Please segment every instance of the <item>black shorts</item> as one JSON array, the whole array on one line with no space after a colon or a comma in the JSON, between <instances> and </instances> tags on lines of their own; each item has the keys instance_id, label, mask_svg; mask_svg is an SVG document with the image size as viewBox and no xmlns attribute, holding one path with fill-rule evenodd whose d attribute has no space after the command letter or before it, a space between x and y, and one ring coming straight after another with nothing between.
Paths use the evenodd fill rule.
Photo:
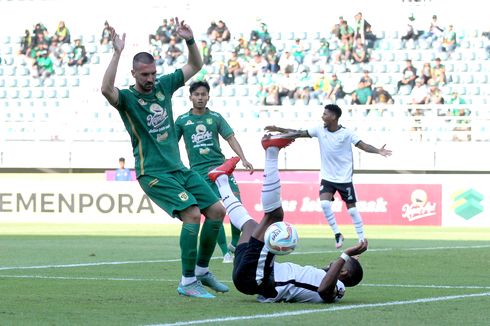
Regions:
<instances>
[{"instance_id":1,"label":"black shorts","mask_svg":"<svg viewBox=\"0 0 490 326\"><path fill-rule=\"evenodd\" d=\"M332 182L322 179L320 185L320 192L319 190L320 195L323 193L332 193L333 196L338 191L343 201L347 203L356 203L357 200L354 187L352 182L346 183L336 183Z\"/></svg>"},{"instance_id":2,"label":"black shorts","mask_svg":"<svg viewBox=\"0 0 490 326\"><path fill-rule=\"evenodd\" d=\"M233 282L238 291L250 295L259 294L267 298L276 296L274 277L273 273L274 255L264 248L263 242L251 237L248 243L243 243L237 246L235 252L233 275Z\"/></svg>"}]
</instances>

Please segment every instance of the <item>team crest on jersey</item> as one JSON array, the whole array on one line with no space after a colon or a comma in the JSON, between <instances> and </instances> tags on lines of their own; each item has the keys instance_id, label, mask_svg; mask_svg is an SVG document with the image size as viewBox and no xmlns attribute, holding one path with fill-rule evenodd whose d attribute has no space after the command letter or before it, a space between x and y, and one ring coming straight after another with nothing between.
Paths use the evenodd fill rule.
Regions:
<instances>
[{"instance_id":1,"label":"team crest on jersey","mask_svg":"<svg viewBox=\"0 0 490 326\"><path fill-rule=\"evenodd\" d=\"M207 124L210 125L213 123L213 119L211 118L207 118L206 121Z\"/></svg>"},{"instance_id":2,"label":"team crest on jersey","mask_svg":"<svg viewBox=\"0 0 490 326\"><path fill-rule=\"evenodd\" d=\"M192 120L188 120L185 124L185 126L192 125L194 124Z\"/></svg>"},{"instance_id":3,"label":"team crest on jersey","mask_svg":"<svg viewBox=\"0 0 490 326\"><path fill-rule=\"evenodd\" d=\"M188 194L185 192L181 192L178 196L181 200L182 201L187 201L189 198Z\"/></svg>"},{"instance_id":4,"label":"team crest on jersey","mask_svg":"<svg viewBox=\"0 0 490 326\"><path fill-rule=\"evenodd\" d=\"M143 99L139 99L138 102L140 105L146 105L147 104Z\"/></svg>"},{"instance_id":5,"label":"team crest on jersey","mask_svg":"<svg viewBox=\"0 0 490 326\"><path fill-rule=\"evenodd\" d=\"M163 101L165 98L164 93L163 95L160 91L156 93L156 96L159 101Z\"/></svg>"},{"instance_id":6,"label":"team crest on jersey","mask_svg":"<svg viewBox=\"0 0 490 326\"><path fill-rule=\"evenodd\" d=\"M160 142L165 141L168 137L168 133L166 132L162 134L157 134L157 138L156 138L158 142Z\"/></svg>"}]
</instances>

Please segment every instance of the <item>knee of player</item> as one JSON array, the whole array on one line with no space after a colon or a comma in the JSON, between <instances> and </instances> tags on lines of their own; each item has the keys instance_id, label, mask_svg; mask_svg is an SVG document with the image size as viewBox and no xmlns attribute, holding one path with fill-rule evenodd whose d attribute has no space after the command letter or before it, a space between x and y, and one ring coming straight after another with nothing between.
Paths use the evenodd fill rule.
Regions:
<instances>
[{"instance_id":1,"label":"knee of player","mask_svg":"<svg viewBox=\"0 0 490 326\"><path fill-rule=\"evenodd\" d=\"M212 220L218 220L222 221L224 218L226 214L226 210L224 206L219 202L217 202L211 206L204 211L206 217Z\"/></svg>"}]
</instances>

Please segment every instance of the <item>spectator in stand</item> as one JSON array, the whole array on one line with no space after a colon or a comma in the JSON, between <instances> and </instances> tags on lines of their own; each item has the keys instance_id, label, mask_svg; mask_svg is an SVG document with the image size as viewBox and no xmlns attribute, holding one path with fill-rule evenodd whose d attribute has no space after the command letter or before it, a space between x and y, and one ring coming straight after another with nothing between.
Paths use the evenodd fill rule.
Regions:
<instances>
[{"instance_id":1,"label":"spectator in stand","mask_svg":"<svg viewBox=\"0 0 490 326\"><path fill-rule=\"evenodd\" d=\"M232 82L234 85L235 81L236 77L237 77L243 74L243 67L241 66L236 52L232 52L230 57L227 62L227 67L229 75L231 75Z\"/></svg>"},{"instance_id":2,"label":"spectator in stand","mask_svg":"<svg viewBox=\"0 0 490 326\"><path fill-rule=\"evenodd\" d=\"M428 82L431 78L432 70L431 66L429 62L425 62L421 70L420 77L421 78L422 78L425 85L427 85Z\"/></svg>"},{"instance_id":3,"label":"spectator in stand","mask_svg":"<svg viewBox=\"0 0 490 326\"><path fill-rule=\"evenodd\" d=\"M433 15L432 18L429 29L420 36L420 39L427 41L430 45L435 41L441 36L442 36L444 30L439 25L437 19L438 21L437 15Z\"/></svg>"},{"instance_id":4,"label":"spectator in stand","mask_svg":"<svg viewBox=\"0 0 490 326\"><path fill-rule=\"evenodd\" d=\"M278 64L280 68L280 72L284 74L288 73L288 74L297 72L298 63L294 58L289 51L286 50L280 57L279 60Z\"/></svg>"},{"instance_id":5,"label":"spectator in stand","mask_svg":"<svg viewBox=\"0 0 490 326\"><path fill-rule=\"evenodd\" d=\"M261 48L260 43L259 43L257 38L254 37L249 41L247 45L248 49L250 49L252 55L259 54L261 54Z\"/></svg>"},{"instance_id":6,"label":"spectator in stand","mask_svg":"<svg viewBox=\"0 0 490 326\"><path fill-rule=\"evenodd\" d=\"M170 43L170 38L173 37L175 38L177 44L181 43L182 41L182 39L178 33L177 34L178 25L174 17L171 17L168 22L168 26L167 27L169 37L169 41Z\"/></svg>"},{"instance_id":7,"label":"spectator in stand","mask_svg":"<svg viewBox=\"0 0 490 326\"><path fill-rule=\"evenodd\" d=\"M219 64L219 68L218 77L213 83L213 87L222 86L226 86L232 84L233 84L233 75L228 72L228 70L227 66L224 62L220 62Z\"/></svg>"},{"instance_id":8,"label":"spectator in stand","mask_svg":"<svg viewBox=\"0 0 490 326\"><path fill-rule=\"evenodd\" d=\"M215 27L212 31L210 37L211 41L214 42L218 42L220 43L224 41L226 42L230 41L231 35L230 31L229 30L224 21L220 20L219 20Z\"/></svg>"},{"instance_id":9,"label":"spectator in stand","mask_svg":"<svg viewBox=\"0 0 490 326\"><path fill-rule=\"evenodd\" d=\"M265 92L263 99L263 105L267 106L272 105L281 105L281 101L279 95L279 89L278 85L273 84L268 87L264 88Z\"/></svg>"},{"instance_id":10,"label":"spectator in stand","mask_svg":"<svg viewBox=\"0 0 490 326\"><path fill-rule=\"evenodd\" d=\"M351 48L353 46L354 42L354 29L350 26L348 25L347 21L342 19L339 29L340 36L340 40L341 40L343 44L345 40L346 41L347 41Z\"/></svg>"},{"instance_id":11,"label":"spectator in stand","mask_svg":"<svg viewBox=\"0 0 490 326\"><path fill-rule=\"evenodd\" d=\"M436 81L432 80L430 80L428 84L429 84L429 92L425 102L425 104L444 104L444 99L442 93L442 92L438 86Z\"/></svg>"},{"instance_id":12,"label":"spectator in stand","mask_svg":"<svg viewBox=\"0 0 490 326\"><path fill-rule=\"evenodd\" d=\"M312 88L311 85L313 84L311 76L309 73L309 69L305 66L302 66L300 69L296 91L294 95L295 101L301 101L304 105L308 105L311 99L311 92Z\"/></svg>"},{"instance_id":13,"label":"spectator in stand","mask_svg":"<svg viewBox=\"0 0 490 326\"><path fill-rule=\"evenodd\" d=\"M210 65L212 64L212 60L211 49L206 40L201 40L200 52L203 62L204 65Z\"/></svg>"},{"instance_id":14,"label":"spectator in stand","mask_svg":"<svg viewBox=\"0 0 490 326\"><path fill-rule=\"evenodd\" d=\"M361 77L359 82L365 83L364 84L365 86L370 88L372 91L373 83L374 83L373 80L369 74L369 70L363 70L363 76Z\"/></svg>"},{"instance_id":15,"label":"spectator in stand","mask_svg":"<svg viewBox=\"0 0 490 326\"><path fill-rule=\"evenodd\" d=\"M177 41L175 37L171 36L170 41L166 49L165 54L165 61L168 66L173 66L176 61L183 53L182 49L180 47L177 43Z\"/></svg>"},{"instance_id":16,"label":"spectator in stand","mask_svg":"<svg viewBox=\"0 0 490 326\"><path fill-rule=\"evenodd\" d=\"M49 56L49 54L47 50L44 50L37 52L37 56L34 65L37 70L37 74L32 77L39 78L43 81L45 80L43 79L49 78L53 73L54 75L54 67L53 69L54 64L52 60Z\"/></svg>"},{"instance_id":17,"label":"spectator in stand","mask_svg":"<svg viewBox=\"0 0 490 326\"><path fill-rule=\"evenodd\" d=\"M111 29L110 25L107 20L104 23L104 27L102 32L101 35L100 44L102 45L106 45L110 43L111 41Z\"/></svg>"},{"instance_id":18,"label":"spectator in stand","mask_svg":"<svg viewBox=\"0 0 490 326\"><path fill-rule=\"evenodd\" d=\"M412 15L408 18L407 29L406 34L401 37L402 42L402 46L405 47L406 43L408 40L417 41L420 36L423 33L417 29L414 22L416 18Z\"/></svg>"},{"instance_id":19,"label":"spectator in stand","mask_svg":"<svg viewBox=\"0 0 490 326\"><path fill-rule=\"evenodd\" d=\"M81 66L88 62L88 59L85 47L81 42L81 39L78 38L74 40L74 46L73 50L70 55L70 58L68 62L68 66Z\"/></svg>"},{"instance_id":20,"label":"spectator in stand","mask_svg":"<svg viewBox=\"0 0 490 326\"><path fill-rule=\"evenodd\" d=\"M356 90L352 93L352 97L351 104L364 105L370 105L372 101L372 91L370 87L371 86L368 86L366 82L360 81Z\"/></svg>"},{"instance_id":21,"label":"spectator in stand","mask_svg":"<svg viewBox=\"0 0 490 326\"><path fill-rule=\"evenodd\" d=\"M37 23L34 27L32 34L35 36L39 35L37 34L42 34L46 40L47 39L49 42L49 34L47 28L41 23Z\"/></svg>"},{"instance_id":22,"label":"spectator in stand","mask_svg":"<svg viewBox=\"0 0 490 326\"><path fill-rule=\"evenodd\" d=\"M268 32L268 28L267 24L263 22L260 18L257 18L258 27L254 30L251 32L250 39L255 38L261 41L261 42L265 42L267 39L271 39L270 33Z\"/></svg>"},{"instance_id":23,"label":"spectator in stand","mask_svg":"<svg viewBox=\"0 0 490 326\"><path fill-rule=\"evenodd\" d=\"M268 72L275 74L279 72L280 70L280 68L278 64L278 58L277 56L272 54L268 54L266 58L267 63L265 71Z\"/></svg>"},{"instance_id":24,"label":"spectator in stand","mask_svg":"<svg viewBox=\"0 0 490 326\"><path fill-rule=\"evenodd\" d=\"M344 64L350 63L350 62L352 58L352 46L348 39L343 39L338 49L337 50L337 54L335 58L335 63L337 64L346 63Z\"/></svg>"},{"instance_id":25,"label":"spectator in stand","mask_svg":"<svg viewBox=\"0 0 490 326\"><path fill-rule=\"evenodd\" d=\"M301 43L301 39L297 38L291 48L291 51L294 58L299 65L303 64L305 56L305 51L302 41Z\"/></svg>"},{"instance_id":26,"label":"spectator in stand","mask_svg":"<svg viewBox=\"0 0 490 326\"><path fill-rule=\"evenodd\" d=\"M356 44L353 50L352 51L352 57L353 63L360 64L369 62L369 58L367 50L361 38L357 38L359 39L356 39Z\"/></svg>"},{"instance_id":27,"label":"spectator in stand","mask_svg":"<svg viewBox=\"0 0 490 326\"><path fill-rule=\"evenodd\" d=\"M441 59L436 57L434 66L432 66L431 71L431 79L436 82L439 87L444 86L446 83L446 76L445 67L442 63L441 65Z\"/></svg>"},{"instance_id":28,"label":"spectator in stand","mask_svg":"<svg viewBox=\"0 0 490 326\"><path fill-rule=\"evenodd\" d=\"M313 84L312 90L310 95L311 99L315 99L318 100L319 104L324 104L325 100L326 99L330 89L330 79L327 72L323 72L323 74L316 79Z\"/></svg>"},{"instance_id":29,"label":"spectator in stand","mask_svg":"<svg viewBox=\"0 0 490 326\"><path fill-rule=\"evenodd\" d=\"M245 50L248 49L248 44L244 37L240 37L237 44L234 48L234 50L237 54L240 57L244 55L245 55Z\"/></svg>"},{"instance_id":30,"label":"spectator in stand","mask_svg":"<svg viewBox=\"0 0 490 326\"><path fill-rule=\"evenodd\" d=\"M372 93L372 104L394 104L394 100L390 93L384 89L382 84L377 84Z\"/></svg>"},{"instance_id":31,"label":"spectator in stand","mask_svg":"<svg viewBox=\"0 0 490 326\"><path fill-rule=\"evenodd\" d=\"M20 46L19 54L25 55L29 55L33 44L33 40L30 31L27 29L26 29L21 39Z\"/></svg>"},{"instance_id":32,"label":"spectator in stand","mask_svg":"<svg viewBox=\"0 0 490 326\"><path fill-rule=\"evenodd\" d=\"M417 78L416 81L415 86L412 91L411 94L411 99L412 97L411 103L414 104L425 104L427 100L428 96L428 89L424 82L422 78Z\"/></svg>"},{"instance_id":33,"label":"spectator in stand","mask_svg":"<svg viewBox=\"0 0 490 326\"><path fill-rule=\"evenodd\" d=\"M261 44L260 47L261 55L265 58L270 54L274 55L275 56L277 52L277 51L276 47L272 44L272 40L270 38L266 38Z\"/></svg>"},{"instance_id":34,"label":"spectator in stand","mask_svg":"<svg viewBox=\"0 0 490 326\"><path fill-rule=\"evenodd\" d=\"M413 65L411 59L407 59L406 62L406 67L403 69L402 74L402 79L398 82L397 87L397 92L399 92L401 86L408 86L410 91L410 93L415 84L415 80L417 77L417 70Z\"/></svg>"},{"instance_id":35,"label":"spectator in stand","mask_svg":"<svg viewBox=\"0 0 490 326\"><path fill-rule=\"evenodd\" d=\"M239 62L241 67L243 67L243 73L248 81L251 78L260 76L263 73L267 71L267 62L262 55L257 54L250 60L245 61L244 59L248 57L239 58Z\"/></svg>"},{"instance_id":36,"label":"spectator in stand","mask_svg":"<svg viewBox=\"0 0 490 326\"><path fill-rule=\"evenodd\" d=\"M215 20L213 20L210 22L210 26L207 29L206 34L209 40L210 38L211 40L211 36L217 26L217 24Z\"/></svg>"},{"instance_id":37,"label":"spectator in stand","mask_svg":"<svg viewBox=\"0 0 490 326\"><path fill-rule=\"evenodd\" d=\"M150 34L149 36L149 40L151 44L153 40L156 40L163 44L168 44L170 41L170 27L166 18L162 19L162 23L157 29L155 33L156 34Z\"/></svg>"},{"instance_id":38,"label":"spectator in stand","mask_svg":"<svg viewBox=\"0 0 490 326\"><path fill-rule=\"evenodd\" d=\"M366 45L366 32L370 29L371 25L364 19L361 12L358 12L354 17L355 20L354 25L354 40L361 39L362 43Z\"/></svg>"},{"instance_id":39,"label":"spectator in stand","mask_svg":"<svg viewBox=\"0 0 490 326\"><path fill-rule=\"evenodd\" d=\"M343 85L341 81L340 81L335 73L334 73L329 83L330 88L328 93L326 97L330 100L331 100L333 104L337 104L337 100L342 99L344 98L346 94L343 89Z\"/></svg>"},{"instance_id":40,"label":"spectator in stand","mask_svg":"<svg viewBox=\"0 0 490 326\"><path fill-rule=\"evenodd\" d=\"M330 44L327 40L326 38L322 38L318 47L313 53L312 58L312 64L317 64L315 63L323 64L327 64L330 60L330 55L331 53L330 48Z\"/></svg>"},{"instance_id":41,"label":"spectator in stand","mask_svg":"<svg viewBox=\"0 0 490 326\"><path fill-rule=\"evenodd\" d=\"M295 94L298 87L298 83L296 79L292 74L288 73L278 74L278 80L277 84L279 87L279 97L281 105L283 105L286 98L289 100L289 104L294 104Z\"/></svg>"},{"instance_id":42,"label":"spectator in stand","mask_svg":"<svg viewBox=\"0 0 490 326\"><path fill-rule=\"evenodd\" d=\"M150 40L149 53L154 57L156 66L160 66L165 63L165 59L162 56L162 44L159 40L155 39Z\"/></svg>"},{"instance_id":43,"label":"spectator in stand","mask_svg":"<svg viewBox=\"0 0 490 326\"><path fill-rule=\"evenodd\" d=\"M456 34L453 28L453 25L449 25L447 30L444 32L443 37L442 43L440 49L440 51L444 52L448 52L450 55L456 49L457 45L457 39Z\"/></svg>"},{"instance_id":44,"label":"spectator in stand","mask_svg":"<svg viewBox=\"0 0 490 326\"><path fill-rule=\"evenodd\" d=\"M64 21L60 21L56 30L53 37L52 37L51 41L55 40L60 43L70 43L70 32L68 28L66 26Z\"/></svg>"}]
</instances>

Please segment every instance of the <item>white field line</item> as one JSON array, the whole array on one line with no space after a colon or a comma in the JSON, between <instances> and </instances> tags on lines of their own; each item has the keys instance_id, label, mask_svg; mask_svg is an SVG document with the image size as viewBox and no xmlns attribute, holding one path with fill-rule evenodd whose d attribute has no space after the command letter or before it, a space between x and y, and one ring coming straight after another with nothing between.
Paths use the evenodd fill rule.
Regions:
<instances>
[{"instance_id":1,"label":"white field line","mask_svg":"<svg viewBox=\"0 0 490 326\"><path fill-rule=\"evenodd\" d=\"M249 320L279 318L283 317L303 315L315 313L324 313L348 310L382 307L426 303L463 299L479 297L490 296L490 292L485 292L485 293L457 295L437 297L433 297L402 301L396 301L380 303L339 306L334 305L327 308L319 309L310 309L269 314L260 314L248 316L226 317L200 320L177 322L178 323L161 324L147 325L150 326L167 326L192 325L209 323L211 324L228 322Z\"/></svg>"},{"instance_id":2,"label":"white field line","mask_svg":"<svg viewBox=\"0 0 490 326\"><path fill-rule=\"evenodd\" d=\"M83 263L71 264L49 265L25 266L0 266L0 271L7 270L16 270L37 269L60 268L70 268L85 267L96 266L113 265L136 264L166 263L175 262L180 262L180 258L176 259L160 260L132 261L125 261L105 262ZM490 248L490 245L476 245L472 246L459 246L437 247L415 248L387 248L369 249L369 252L377 252L394 251L398 250L403 251L411 251L434 250L475 249ZM293 252L292 255L322 254L329 253L338 253L338 250L325 250L323 251ZM220 259L223 257L212 257L212 259Z\"/></svg>"}]
</instances>

